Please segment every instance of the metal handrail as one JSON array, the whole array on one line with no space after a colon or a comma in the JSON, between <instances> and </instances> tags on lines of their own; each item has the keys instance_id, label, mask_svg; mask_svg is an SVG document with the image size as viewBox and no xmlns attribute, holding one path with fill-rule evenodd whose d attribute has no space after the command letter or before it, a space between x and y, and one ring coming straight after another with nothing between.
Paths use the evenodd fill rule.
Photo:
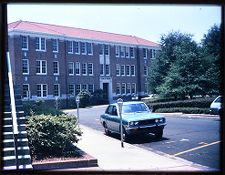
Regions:
<instances>
[{"instance_id":1,"label":"metal handrail","mask_svg":"<svg viewBox=\"0 0 225 175\"><path fill-rule=\"evenodd\" d=\"M15 147L16 164L18 170L18 162L17 145L17 137L19 132L18 131L18 127L16 111L15 98L13 83L12 76L11 65L9 52L7 52L7 63L8 71L9 87L10 93L11 109L12 119L13 127L13 131Z\"/></svg>"}]
</instances>

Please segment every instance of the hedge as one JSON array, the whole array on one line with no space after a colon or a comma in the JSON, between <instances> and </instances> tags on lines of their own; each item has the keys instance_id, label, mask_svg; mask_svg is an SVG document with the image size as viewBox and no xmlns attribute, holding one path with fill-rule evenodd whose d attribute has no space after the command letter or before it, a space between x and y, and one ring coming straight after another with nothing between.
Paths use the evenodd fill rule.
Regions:
<instances>
[{"instance_id":1,"label":"hedge","mask_svg":"<svg viewBox=\"0 0 225 175\"><path fill-rule=\"evenodd\" d=\"M193 108L187 107L177 107L173 108L164 108L156 109L155 112L160 113L168 113L181 112L187 114L210 114L209 108L200 108L194 107L196 108L192 107Z\"/></svg>"},{"instance_id":2,"label":"hedge","mask_svg":"<svg viewBox=\"0 0 225 175\"><path fill-rule=\"evenodd\" d=\"M152 110L154 113L157 109L166 108L189 108L187 107L192 108L209 108L210 106L210 105L214 99L215 98L201 98L197 99L187 100L182 100L167 102L162 102L154 103L146 102L146 103Z\"/></svg>"},{"instance_id":3,"label":"hedge","mask_svg":"<svg viewBox=\"0 0 225 175\"><path fill-rule=\"evenodd\" d=\"M58 157L65 156L63 157L71 156L75 156L79 154L77 152L73 151L74 147L73 147L72 143L78 142L79 138L82 134L79 127L78 127L76 122L77 120L75 116L70 116L63 114L59 116L45 115L35 115L28 118L26 124L27 128L28 139L31 152L32 159L41 159L51 157Z\"/></svg>"}]
</instances>

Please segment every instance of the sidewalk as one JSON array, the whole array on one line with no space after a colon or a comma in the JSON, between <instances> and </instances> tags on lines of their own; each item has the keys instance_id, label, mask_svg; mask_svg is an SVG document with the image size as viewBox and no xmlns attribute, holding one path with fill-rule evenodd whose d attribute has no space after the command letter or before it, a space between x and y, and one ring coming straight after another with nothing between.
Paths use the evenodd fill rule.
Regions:
<instances>
[{"instance_id":1,"label":"sidewalk","mask_svg":"<svg viewBox=\"0 0 225 175\"><path fill-rule=\"evenodd\" d=\"M104 135L103 133L92 129L85 126L81 125L81 128L83 132L82 139L78 142L77 147L94 157L98 160L99 167L94 169L98 171L218 171L207 167L196 164L192 162L165 154L161 155L132 145L124 142L124 148L121 147L120 140Z\"/></svg>"}]
</instances>

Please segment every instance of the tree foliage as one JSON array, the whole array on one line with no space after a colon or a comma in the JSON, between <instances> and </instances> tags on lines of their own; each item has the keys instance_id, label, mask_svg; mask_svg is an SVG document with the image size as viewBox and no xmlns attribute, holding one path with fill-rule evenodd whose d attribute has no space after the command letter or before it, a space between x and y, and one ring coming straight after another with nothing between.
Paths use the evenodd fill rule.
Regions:
<instances>
[{"instance_id":1,"label":"tree foliage","mask_svg":"<svg viewBox=\"0 0 225 175\"><path fill-rule=\"evenodd\" d=\"M156 59L152 62L149 73L149 80L150 88L152 93L156 93L166 97L183 98L187 96L192 97L196 95L216 94L218 92L219 74L219 65L220 39L220 31L217 26L213 26L209 31L207 35L204 35L204 39L202 41L202 45L200 46L192 39L192 35L178 32L172 32L167 35L163 35L161 38L161 51Z\"/></svg>"}]
</instances>

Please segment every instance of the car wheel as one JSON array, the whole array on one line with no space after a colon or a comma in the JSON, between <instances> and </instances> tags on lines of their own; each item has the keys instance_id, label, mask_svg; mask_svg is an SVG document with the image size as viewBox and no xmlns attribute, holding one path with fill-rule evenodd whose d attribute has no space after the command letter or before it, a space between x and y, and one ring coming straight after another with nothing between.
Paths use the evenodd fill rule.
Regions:
<instances>
[{"instance_id":1,"label":"car wheel","mask_svg":"<svg viewBox=\"0 0 225 175\"><path fill-rule=\"evenodd\" d=\"M104 122L103 127L104 125L104 130L106 135L110 135L111 133L108 128L107 124Z\"/></svg>"},{"instance_id":2,"label":"car wheel","mask_svg":"<svg viewBox=\"0 0 225 175\"><path fill-rule=\"evenodd\" d=\"M159 131L158 129L155 133L156 138L158 139L162 139L163 134L163 130L161 128Z\"/></svg>"}]
</instances>

